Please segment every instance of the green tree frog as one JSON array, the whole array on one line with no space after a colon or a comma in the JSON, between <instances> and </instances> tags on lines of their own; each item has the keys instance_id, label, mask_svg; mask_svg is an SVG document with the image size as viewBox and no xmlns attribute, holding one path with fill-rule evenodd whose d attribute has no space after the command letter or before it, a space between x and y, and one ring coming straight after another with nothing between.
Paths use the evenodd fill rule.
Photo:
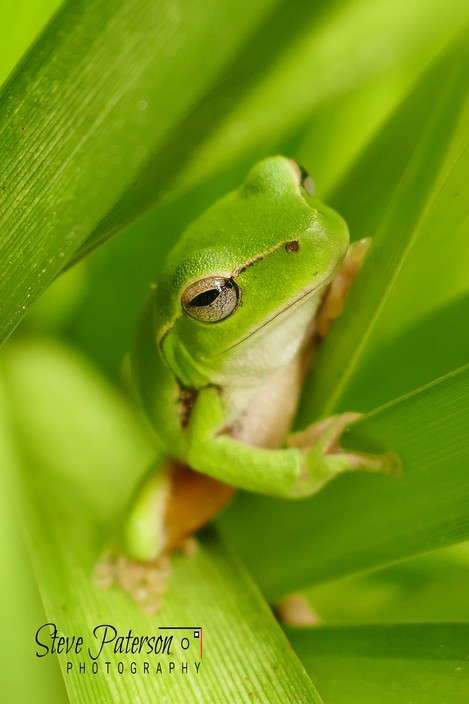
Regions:
<instances>
[{"instance_id":1,"label":"green tree frog","mask_svg":"<svg viewBox=\"0 0 469 704\"><path fill-rule=\"evenodd\" d=\"M388 471L387 458L343 451L337 442L344 428L358 414L346 414L324 419L292 437L288 434L309 360L321 304L349 249L349 233L344 219L314 196L311 180L303 169L285 157L267 158L253 167L242 186L214 204L186 229L167 258L160 280L154 288L142 320L133 357L133 373L142 403L168 455L209 479L192 492L189 471L160 470L140 490L125 526L125 550L131 558L144 561L155 559L168 545L168 519L185 522L183 514L195 510L195 502L213 494L217 484L290 499L310 496L341 472L360 469ZM174 517L174 500L180 501L179 519Z\"/></svg>"}]
</instances>

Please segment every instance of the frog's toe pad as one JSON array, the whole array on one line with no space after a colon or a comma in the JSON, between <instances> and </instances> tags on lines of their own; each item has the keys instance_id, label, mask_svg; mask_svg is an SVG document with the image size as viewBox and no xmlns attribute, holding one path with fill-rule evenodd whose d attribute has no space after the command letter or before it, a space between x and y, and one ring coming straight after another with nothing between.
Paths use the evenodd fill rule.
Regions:
<instances>
[{"instance_id":1,"label":"frog's toe pad","mask_svg":"<svg viewBox=\"0 0 469 704\"><path fill-rule=\"evenodd\" d=\"M344 457L348 457L350 468L362 469L371 472L379 473L388 476L400 476L402 473L402 463L398 454L392 451L378 455L374 455L366 453L356 452L348 452L344 453Z\"/></svg>"},{"instance_id":2,"label":"frog's toe pad","mask_svg":"<svg viewBox=\"0 0 469 704\"><path fill-rule=\"evenodd\" d=\"M96 566L94 573L94 585L101 588L117 585L133 599L144 613L148 614L157 612L163 605L163 596L166 591L168 582L171 575L170 562L168 555L163 555L153 562L139 562L122 555L112 555L108 554L102 558Z\"/></svg>"},{"instance_id":3,"label":"frog's toe pad","mask_svg":"<svg viewBox=\"0 0 469 704\"><path fill-rule=\"evenodd\" d=\"M382 472L389 476L400 476L403 471L402 463L401 459L397 453L392 451L384 453L381 457L382 461Z\"/></svg>"}]
</instances>

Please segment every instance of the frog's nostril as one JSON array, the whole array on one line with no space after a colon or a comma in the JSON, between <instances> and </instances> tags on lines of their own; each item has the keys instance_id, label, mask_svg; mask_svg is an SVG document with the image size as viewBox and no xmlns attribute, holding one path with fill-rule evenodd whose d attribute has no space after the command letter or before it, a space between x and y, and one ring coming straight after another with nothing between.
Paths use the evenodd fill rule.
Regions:
<instances>
[{"instance_id":1,"label":"frog's nostril","mask_svg":"<svg viewBox=\"0 0 469 704\"><path fill-rule=\"evenodd\" d=\"M285 250L288 252L298 252L300 247L299 242L296 240L292 240L294 241L290 241L285 244Z\"/></svg>"}]
</instances>

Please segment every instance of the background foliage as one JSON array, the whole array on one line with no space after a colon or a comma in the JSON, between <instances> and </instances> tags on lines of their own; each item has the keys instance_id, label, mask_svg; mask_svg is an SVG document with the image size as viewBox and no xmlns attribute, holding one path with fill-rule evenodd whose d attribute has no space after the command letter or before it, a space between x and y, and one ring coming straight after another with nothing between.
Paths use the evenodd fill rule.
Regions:
<instances>
[{"instance_id":1,"label":"background foliage","mask_svg":"<svg viewBox=\"0 0 469 704\"><path fill-rule=\"evenodd\" d=\"M467 647L469 557L467 404L469 348L467 317L469 260L467 228L468 179L467 4L461 0L432 1L374 0L216 2L211 0L96 0L84 3L22 0L1 10L0 181L0 332L6 342L0 362L0 453L5 597L2 601L3 695L7 701L49 701L234 701L375 702L466 702L469 695ZM395 448L404 459L405 475L395 480L367 475L342 477L317 496L297 504L240 494L211 530L202 533L197 557L173 556L173 580L162 611L147 617L116 587L96 590L90 577L97 559L121 519L133 488L157 456L152 435L133 403L126 360L138 314L167 250L186 224L216 198L239 183L254 160L279 151L296 158L313 172L320 195L345 215L354 240L372 234L373 246L341 317L324 343L307 384L297 421L299 426L337 410L360 410L366 414L343 438L350 446L374 450ZM45 621L55 621L66 634L87 632L103 620L145 634L161 623L203 622L208 651L197 678L87 677L61 675L55 659L34 657L34 632ZM302 589L321 625L282 632L266 603Z\"/></svg>"}]
</instances>

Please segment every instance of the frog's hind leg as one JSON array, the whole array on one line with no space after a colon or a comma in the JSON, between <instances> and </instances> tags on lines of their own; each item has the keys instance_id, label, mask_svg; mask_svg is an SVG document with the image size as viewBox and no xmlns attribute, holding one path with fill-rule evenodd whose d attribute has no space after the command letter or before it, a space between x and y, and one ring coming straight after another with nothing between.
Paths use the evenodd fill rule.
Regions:
<instances>
[{"instance_id":1,"label":"frog's hind leg","mask_svg":"<svg viewBox=\"0 0 469 704\"><path fill-rule=\"evenodd\" d=\"M213 478L194 471L187 464L169 459L160 469L147 478L138 491L133 501L130 513L126 519L123 531L124 552L133 559L146 562L156 560L160 555L182 547L186 538L204 525L222 509L231 499L235 490L230 486Z\"/></svg>"},{"instance_id":2,"label":"frog's hind leg","mask_svg":"<svg viewBox=\"0 0 469 704\"><path fill-rule=\"evenodd\" d=\"M171 482L171 490L166 509L165 522L167 541L166 550L178 549L185 546L186 539L206 524L214 517L229 503L235 492L235 488L211 477L193 470L186 464L173 462L170 470Z\"/></svg>"},{"instance_id":3,"label":"frog's hind leg","mask_svg":"<svg viewBox=\"0 0 469 704\"><path fill-rule=\"evenodd\" d=\"M173 550L192 550L195 543L190 543L190 536L218 513L231 499L235 490L222 482L194 471L184 464L170 459L147 478L137 491L125 520L117 548L103 558L97 566L95 572L95 583L102 587L117 584L134 599L145 612L157 611L170 576L169 553Z\"/></svg>"},{"instance_id":4,"label":"frog's hind leg","mask_svg":"<svg viewBox=\"0 0 469 704\"><path fill-rule=\"evenodd\" d=\"M324 293L318 310L311 322L300 353L300 360L301 378L304 379L312 365L315 354L323 339L327 335L331 322L339 316L342 311L349 290L360 269L371 242L371 238L365 238L361 240L351 244L340 268Z\"/></svg>"}]
</instances>

